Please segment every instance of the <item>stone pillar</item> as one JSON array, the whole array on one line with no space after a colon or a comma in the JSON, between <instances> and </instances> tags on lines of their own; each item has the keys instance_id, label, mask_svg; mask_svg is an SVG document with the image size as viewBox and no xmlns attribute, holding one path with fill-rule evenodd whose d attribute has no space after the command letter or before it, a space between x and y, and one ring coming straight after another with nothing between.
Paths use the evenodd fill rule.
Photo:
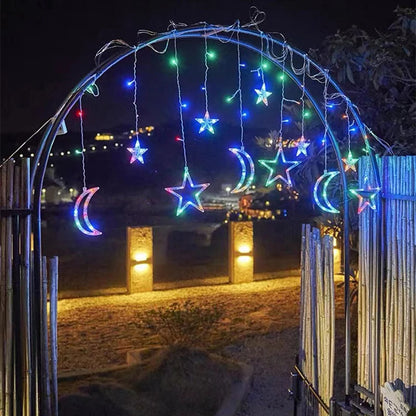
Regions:
<instances>
[{"instance_id":1,"label":"stone pillar","mask_svg":"<svg viewBox=\"0 0 416 416\"><path fill-rule=\"evenodd\" d=\"M127 288L129 293L133 293L144 292L153 290L153 235L151 227L127 227Z\"/></svg>"},{"instance_id":2,"label":"stone pillar","mask_svg":"<svg viewBox=\"0 0 416 416\"><path fill-rule=\"evenodd\" d=\"M245 283L253 281L253 223L249 221L234 222L232 220L229 224L229 272L230 282L234 284L237 283Z\"/></svg>"}]
</instances>

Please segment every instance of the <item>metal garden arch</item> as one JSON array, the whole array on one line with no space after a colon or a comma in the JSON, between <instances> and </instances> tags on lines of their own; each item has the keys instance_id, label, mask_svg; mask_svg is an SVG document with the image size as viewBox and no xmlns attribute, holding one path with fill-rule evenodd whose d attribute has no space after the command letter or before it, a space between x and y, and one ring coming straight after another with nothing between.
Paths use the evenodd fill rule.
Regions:
<instances>
[{"instance_id":1,"label":"metal garden arch","mask_svg":"<svg viewBox=\"0 0 416 416\"><path fill-rule=\"evenodd\" d=\"M101 62L78 83L65 99L47 126L35 155L31 173L32 204L33 214L32 218L34 259L34 299L35 317L40 314L39 296L40 292L42 247L41 246L41 191L50 152L55 140L58 130L66 116L85 91L89 85L97 80L109 69L120 61L144 48L163 42L167 42L172 39L199 38L207 37L209 39L237 44L262 56L284 71L298 87L302 88L301 82L290 67L285 67L270 51L270 47L265 50L258 48L259 41L267 40L269 46L280 48L284 52L307 60L308 76L313 70L326 77L328 84L346 100L348 109L354 118L362 137L370 159L373 172L377 186L380 186L380 176L377 166L375 156L369 143L365 127L361 121L355 108L326 70L286 43L275 39L259 30L253 30L250 26L258 26L251 24L240 27L239 23L227 27L214 25L200 24L193 26L183 26L160 34L145 32L151 37L133 47L121 41L113 41L104 46L100 51L116 50L114 54ZM329 125L328 135L334 150L340 174L343 192L344 249L345 309L346 330L345 373L345 393L348 398L350 379L350 343L349 276L349 210L347 180L337 139ZM305 96L309 99L322 122L325 123L324 115L313 93L305 88ZM245 39L241 40L235 36L237 33ZM382 221L378 221L380 227ZM36 327L34 332L38 333Z\"/></svg>"}]
</instances>

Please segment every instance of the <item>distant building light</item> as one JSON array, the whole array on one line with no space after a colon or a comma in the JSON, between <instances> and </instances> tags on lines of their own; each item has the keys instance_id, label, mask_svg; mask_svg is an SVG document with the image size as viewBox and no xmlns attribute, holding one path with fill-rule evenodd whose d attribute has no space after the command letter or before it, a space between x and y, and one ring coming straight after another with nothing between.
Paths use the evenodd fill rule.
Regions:
<instances>
[{"instance_id":1,"label":"distant building light","mask_svg":"<svg viewBox=\"0 0 416 416\"><path fill-rule=\"evenodd\" d=\"M22 154L18 155L22 158L24 155Z\"/></svg>"},{"instance_id":2,"label":"distant building light","mask_svg":"<svg viewBox=\"0 0 416 416\"><path fill-rule=\"evenodd\" d=\"M97 149L95 148L97 147L93 146L90 148L94 151Z\"/></svg>"},{"instance_id":3,"label":"distant building light","mask_svg":"<svg viewBox=\"0 0 416 416\"><path fill-rule=\"evenodd\" d=\"M34 153L32 153L31 152L30 157L34 157Z\"/></svg>"},{"instance_id":4,"label":"distant building light","mask_svg":"<svg viewBox=\"0 0 416 416\"><path fill-rule=\"evenodd\" d=\"M105 151L107 148L107 146L104 145L103 148Z\"/></svg>"},{"instance_id":5,"label":"distant building light","mask_svg":"<svg viewBox=\"0 0 416 416\"><path fill-rule=\"evenodd\" d=\"M61 152L60 155L63 156L64 156L64 152Z\"/></svg>"},{"instance_id":6,"label":"distant building light","mask_svg":"<svg viewBox=\"0 0 416 416\"><path fill-rule=\"evenodd\" d=\"M115 147L118 147L120 145L117 143L115 143Z\"/></svg>"},{"instance_id":7,"label":"distant building light","mask_svg":"<svg viewBox=\"0 0 416 416\"><path fill-rule=\"evenodd\" d=\"M65 152L69 155L72 153L69 151Z\"/></svg>"},{"instance_id":8,"label":"distant building light","mask_svg":"<svg viewBox=\"0 0 416 416\"><path fill-rule=\"evenodd\" d=\"M106 133L100 134L102 133L97 133L95 137L95 140L98 141L109 141L114 139L114 136L110 133Z\"/></svg>"}]
</instances>

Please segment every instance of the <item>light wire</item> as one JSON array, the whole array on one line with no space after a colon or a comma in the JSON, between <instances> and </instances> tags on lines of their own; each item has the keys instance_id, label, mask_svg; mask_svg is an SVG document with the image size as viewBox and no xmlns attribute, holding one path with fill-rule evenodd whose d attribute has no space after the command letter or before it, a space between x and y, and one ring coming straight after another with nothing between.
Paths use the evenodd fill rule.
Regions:
<instances>
[{"instance_id":1,"label":"light wire","mask_svg":"<svg viewBox=\"0 0 416 416\"><path fill-rule=\"evenodd\" d=\"M182 107L182 102L180 82L179 73L179 63L177 53L177 45L176 30L175 28L174 41L174 48L176 67L176 79L178 94L179 109L181 128L181 133L182 143L184 162L184 166L186 170L188 169L187 156L185 140L184 127Z\"/></svg>"},{"instance_id":2,"label":"light wire","mask_svg":"<svg viewBox=\"0 0 416 416\"><path fill-rule=\"evenodd\" d=\"M81 155L82 163L83 183L83 188L84 192L87 189L86 184L86 174L85 161L85 157L84 152L85 154L84 143L84 136L83 119L82 100L82 96L81 94L79 101L79 107L80 125L81 145Z\"/></svg>"}]
</instances>

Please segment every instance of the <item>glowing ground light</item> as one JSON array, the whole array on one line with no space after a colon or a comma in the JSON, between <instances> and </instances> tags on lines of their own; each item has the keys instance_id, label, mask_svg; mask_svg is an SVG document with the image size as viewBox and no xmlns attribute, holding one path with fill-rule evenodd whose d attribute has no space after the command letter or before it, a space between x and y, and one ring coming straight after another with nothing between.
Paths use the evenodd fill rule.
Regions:
<instances>
[{"instance_id":1,"label":"glowing ground light","mask_svg":"<svg viewBox=\"0 0 416 416\"><path fill-rule=\"evenodd\" d=\"M88 208L90 201L92 197L99 189L99 187L95 187L93 188L84 188L83 191L77 199L74 208L73 215L75 223L78 229L83 233L90 236L97 236L102 234L102 232L94 228L89 219L88 214ZM79 216L79 208L82 201L83 201L82 216L83 221L85 224L85 226L82 225ZM87 196L84 201L83 200L85 196Z\"/></svg>"},{"instance_id":2,"label":"glowing ground light","mask_svg":"<svg viewBox=\"0 0 416 416\"><path fill-rule=\"evenodd\" d=\"M204 210L200 200L200 194L210 185L209 183L199 184L194 184L190 175L187 166L184 169L184 174L182 184L182 186L165 188L165 190L173 195L178 198L178 204L176 214L178 216L182 214L188 206L193 207L204 213Z\"/></svg>"},{"instance_id":3,"label":"glowing ground light","mask_svg":"<svg viewBox=\"0 0 416 416\"><path fill-rule=\"evenodd\" d=\"M256 104L258 104L261 102L263 102L267 107L268 105L268 98L272 93L267 91L266 88L265 83L263 83L261 89L255 89L255 93L256 92L258 96L257 99Z\"/></svg>"},{"instance_id":4,"label":"glowing ground light","mask_svg":"<svg viewBox=\"0 0 416 416\"><path fill-rule=\"evenodd\" d=\"M234 148L228 148L232 153L238 157L241 167L241 173L239 182L233 190L230 190L231 193L238 193L246 191L251 185L254 179L255 170L253 161L250 155L242 149ZM248 163L250 172L248 179L247 178L247 171L246 162Z\"/></svg>"},{"instance_id":5,"label":"glowing ground light","mask_svg":"<svg viewBox=\"0 0 416 416\"><path fill-rule=\"evenodd\" d=\"M314 192L313 190L314 199L319 208L327 212L335 214L341 212L333 206L328 200L327 189L331 180L340 173L337 171L325 171L323 175L319 177L314 186ZM320 184L325 178L325 180L322 193L323 203L320 199L318 193L318 188Z\"/></svg>"}]
</instances>

